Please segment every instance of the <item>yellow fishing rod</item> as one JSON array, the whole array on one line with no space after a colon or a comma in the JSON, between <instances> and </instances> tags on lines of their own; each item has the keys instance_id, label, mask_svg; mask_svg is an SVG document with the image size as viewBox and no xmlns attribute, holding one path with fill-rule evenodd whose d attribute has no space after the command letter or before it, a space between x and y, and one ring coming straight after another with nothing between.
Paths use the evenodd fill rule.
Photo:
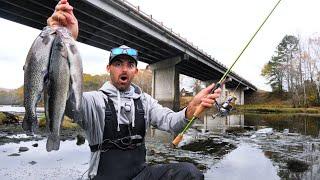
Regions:
<instances>
[{"instance_id":1,"label":"yellow fishing rod","mask_svg":"<svg viewBox=\"0 0 320 180\"><path fill-rule=\"evenodd\" d=\"M227 76L231 71L231 70L236 63L252 41L265 23L277 7L282 0L278 0L278 1L259 27L248 42L247 43L242 50L233 63L227 70L223 75L220 80L216 83L214 87L211 91L210 94L215 92L216 89L220 88L222 84L225 80ZM182 131L178 135L173 141L172 144L175 146L177 146L182 139L184 134L191 126L195 120L199 118L202 113L206 108L206 107L199 105L196 109L195 113L194 113L192 118L190 119L188 123Z\"/></svg>"}]
</instances>

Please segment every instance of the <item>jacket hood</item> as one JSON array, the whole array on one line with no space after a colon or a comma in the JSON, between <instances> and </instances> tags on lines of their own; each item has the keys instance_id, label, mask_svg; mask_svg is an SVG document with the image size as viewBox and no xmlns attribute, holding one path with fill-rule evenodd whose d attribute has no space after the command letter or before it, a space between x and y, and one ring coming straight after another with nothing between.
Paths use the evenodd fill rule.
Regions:
<instances>
[{"instance_id":1,"label":"jacket hood","mask_svg":"<svg viewBox=\"0 0 320 180\"><path fill-rule=\"evenodd\" d=\"M109 82L105 82L101 88L99 90L103 91L109 95L111 97L116 97L118 96L118 92L120 93L120 97L123 98L130 98L137 99L141 97L142 92L140 88L132 83L130 86L129 90L125 91L120 91L113 85L108 81Z\"/></svg>"},{"instance_id":2,"label":"jacket hood","mask_svg":"<svg viewBox=\"0 0 320 180\"><path fill-rule=\"evenodd\" d=\"M125 122L130 122L130 120L128 120L128 116L124 115L126 113L124 109L127 103L130 103L132 108L131 108L130 112L131 116L132 127L135 127L135 119L134 100L132 99L136 99L140 98L141 94L141 89L137 86L133 84L132 83L127 91L120 91L113 85L109 82L106 82L99 90L104 91L113 102L117 111L117 121L118 125L117 127L117 131L120 131L120 123L122 124Z\"/></svg>"}]
</instances>

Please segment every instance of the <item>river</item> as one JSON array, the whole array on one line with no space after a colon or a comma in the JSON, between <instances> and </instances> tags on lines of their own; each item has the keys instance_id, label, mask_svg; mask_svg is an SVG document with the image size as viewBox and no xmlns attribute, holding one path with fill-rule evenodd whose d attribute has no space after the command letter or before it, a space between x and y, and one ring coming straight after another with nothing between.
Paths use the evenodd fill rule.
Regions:
<instances>
[{"instance_id":1,"label":"river","mask_svg":"<svg viewBox=\"0 0 320 180\"><path fill-rule=\"evenodd\" d=\"M320 140L319 136L320 128L320 121L319 117L314 115L300 114L289 115L285 114L243 114L239 115L233 115L223 118L214 118L207 114L202 122L199 121L194 124L195 129L190 130L186 135L184 140L185 146L175 149L170 146L172 138L170 134L153 129L148 129L148 136L146 139L148 151L147 160L149 164L166 163L174 163L180 161L188 161L193 163L205 173L205 179L250 180L263 180L292 179L315 180L320 179ZM90 154L87 142L81 145L76 145L76 140L66 140L61 142L60 151L46 152L45 147L46 138L42 139L29 141L22 141L18 143L6 143L0 146L0 176L2 180L17 179L80 179L84 173L83 179L85 179ZM300 167L306 164L307 168L301 170L291 169L291 162L303 163ZM257 134L257 129L272 128L272 133L261 134ZM19 152L19 147L27 147L30 149L25 152ZM200 144L189 147L187 146L196 142ZM36 147L32 146L35 144L39 145ZM205 151L203 148L205 144Z\"/></svg>"}]
</instances>

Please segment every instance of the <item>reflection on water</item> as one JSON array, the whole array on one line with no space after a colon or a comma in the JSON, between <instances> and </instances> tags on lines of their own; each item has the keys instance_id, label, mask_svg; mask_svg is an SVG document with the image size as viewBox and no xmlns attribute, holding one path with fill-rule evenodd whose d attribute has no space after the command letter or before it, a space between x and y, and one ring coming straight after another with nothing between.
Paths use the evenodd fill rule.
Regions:
<instances>
[{"instance_id":1,"label":"reflection on water","mask_svg":"<svg viewBox=\"0 0 320 180\"><path fill-rule=\"evenodd\" d=\"M206 179L235 179L240 180L244 179L248 180L265 179L316 180L320 179L320 141L319 137L320 127L320 117L312 115L264 114L243 114L239 115L233 115L222 118L214 118L209 115L204 117L203 121L198 121L193 125L200 131L199 133L208 131L216 134L220 134L227 139L232 139L238 141L238 147L227 155L219 162L209 167L205 174ZM239 127L249 131L246 136L223 136L231 127ZM303 172L296 172L296 170L288 168L289 163L295 160L308 164L308 169ZM273 135L254 138L249 138L255 131L262 128L273 128L274 132ZM162 139L163 142L170 143L173 138L169 134L154 130L150 133L155 138ZM218 157L213 156L209 161Z\"/></svg>"},{"instance_id":2,"label":"reflection on water","mask_svg":"<svg viewBox=\"0 0 320 180\"><path fill-rule=\"evenodd\" d=\"M223 132L230 127L249 127L252 129L257 129L263 127L270 127L279 132L283 132L284 129L289 129L289 133L298 133L304 135L310 135L314 137L320 137L320 115L316 116L316 115L278 114L255 114L247 113L249 114L233 115L226 117L218 117L214 118L210 115L205 116L203 122L198 122L196 126L216 132Z\"/></svg>"},{"instance_id":3,"label":"reflection on water","mask_svg":"<svg viewBox=\"0 0 320 180\"><path fill-rule=\"evenodd\" d=\"M49 179L55 179L64 180L77 179L87 170L90 152L87 143L81 146L77 146L75 141L65 141L61 142L60 150L58 151L47 152L45 147L46 143L46 139L39 141L33 141L17 143L10 143L0 146L0 174L1 180L18 179L28 180ZM30 149L28 151L19 153L19 147L27 147ZM38 147L34 147L31 145L38 142ZM15 154L19 156L11 156L15 153Z\"/></svg>"},{"instance_id":4,"label":"reflection on water","mask_svg":"<svg viewBox=\"0 0 320 180\"><path fill-rule=\"evenodd\" d=\"M172 163L182 160L189 160L203 169L206 179L247 180L268 179L318 180L320 176L320 141L319 137L320 123L320 117L302 115L262 114L245 114L243 115L234 115L227 117L214 119L210 116L206 116L203 122L199 121L193 126L203 130L209 130L209 132L192 130L198 137L202 137L196 133L210 136L211 140L215 142L230 142L230 144L235 144L237 148L232 148L220 157L216 154L193 152L180 149L173 149L169 147L173 138L171 134L149 128L147 139L148 154L147 161L154 163ZM90 153L87 143L78 147L75 141L65 141L61 142L60 150L48 153L45 149L46 139L38 141L20 142L20 144L12 143L8 143L0 146L0 180L19 179L78 179L87 170ZM298 160L306 163L310 166L306 172L295 172L288 169L288 163L291 160ZM255 130L266 127L273 128L275 132L269 136L250 138ZM230 127L238 127L251 130L241 135L226 134ZM30 151L18 153L18 150L22 146L28 147ZM283 133L284 129L289 129L289 134ZM38 143L39 147L33 147L33 143Z\"/></svg>"},{"instance_id":5,"label":"reflection on water","mask_svg":"<svg viewBox=\"0 0 320 180\"><path fill-rule=\"evenodd\" d=\"M215 180L217 179L236 180L244 179L249 180L276 180L281 178L277 174L277 168L273 166L271 160L265 157L263 152L258 148L248 144L241 144L239 147L227 155L218 163L211 168L207 173L206 179L210 179Z\"/></svg>"},{"instance_id":6,"label":"reflection on water","mask_svg":"<svg viewBox=\"0 0 320 180\"><path fill-rule=\"evenodd\" d=\"M16 114L20 114L25 112L25 108L20 106L3 105L2 105L0 105L0 112L8 112ZM36 109L37 113L44 113L44 108L42 107L37 107Z\"/></svg>"}]
</instances>

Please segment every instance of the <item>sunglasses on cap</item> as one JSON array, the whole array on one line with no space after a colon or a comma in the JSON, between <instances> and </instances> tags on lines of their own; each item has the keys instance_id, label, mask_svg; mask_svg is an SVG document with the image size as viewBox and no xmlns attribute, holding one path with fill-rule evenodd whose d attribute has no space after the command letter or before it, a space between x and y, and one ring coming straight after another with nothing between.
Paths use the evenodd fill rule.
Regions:
<instances>
[{"instance_id":1,"label":"sunglasses on cap","mask_svg":"<svg viewBox=\"0 0 320 180\"><path fill-rule=\"evenodd\" d=\"M125 54L130 56L134 56L132 57L137 58L138 55L138 51L134 49L130 48L123 48L117 47L119 48L115 48L111 49L111 56L115 56Z\"/></svg>"}]
</instances>

